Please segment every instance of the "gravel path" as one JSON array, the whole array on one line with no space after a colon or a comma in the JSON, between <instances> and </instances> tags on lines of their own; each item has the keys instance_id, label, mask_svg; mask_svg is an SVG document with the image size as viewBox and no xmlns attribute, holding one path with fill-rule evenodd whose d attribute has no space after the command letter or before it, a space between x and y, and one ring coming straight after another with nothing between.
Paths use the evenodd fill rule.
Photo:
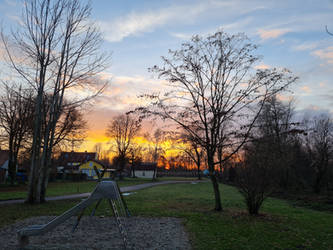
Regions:
<instances>
[{"instance_id":1,"label":"gravel path","mask_svg":"<svg viewBox=\"0 0 333 250\"><path fill-rule=\"evenodd\" d=\"M30 237L30 245L25 249L45 249L60 250L92 249L96 250L109 249L124 249L123 241L120 235L115 219L112 217L106 217L102 218L97 216L91 217L87 216L82 218L79 226L75 232L71 233L72 228L76 221L76 217L72 217L69 221L59 226L52 231L40 236ZM184 230L181 219L165 217L159 218L131 217L125 220L128 231L129 245L128 249L180 249L184 250L191 249L187 234ZM54 217L46 216L30 218L0 229L0 249L17 249L17 230L29 225L38 224L43 224L49 221Z\"/></svg>"}]
</instances>

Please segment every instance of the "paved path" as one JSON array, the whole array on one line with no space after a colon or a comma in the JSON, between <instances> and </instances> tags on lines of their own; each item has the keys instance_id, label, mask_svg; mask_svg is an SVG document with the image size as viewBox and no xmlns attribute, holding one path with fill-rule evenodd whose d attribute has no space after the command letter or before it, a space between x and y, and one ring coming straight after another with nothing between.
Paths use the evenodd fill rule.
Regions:
<instances>
[{"instance_id":1,"label":"paved path","mask_svg":"<svg viewBox=\"0 0 333 250\"><path fill-rule=\"evenodd\" d=\"M200 182L204 182L206 181L201 181L195 180L197 181L168 181L154 182L129 186L124 187L120 187L120 190L122 193L127 192L131 192L143 189L160 185L171 184L192 183L194 184ZM91 193L83 193L79 194L65 195L61 196L49 197L46 198L46 201L51 201L62 200L71 199L84 198L88 197ZM24 199L18 199L14 200L10 200L0 201L0 205L16 204L25 202L24 201Z\"/></svg>"}]
</instances>

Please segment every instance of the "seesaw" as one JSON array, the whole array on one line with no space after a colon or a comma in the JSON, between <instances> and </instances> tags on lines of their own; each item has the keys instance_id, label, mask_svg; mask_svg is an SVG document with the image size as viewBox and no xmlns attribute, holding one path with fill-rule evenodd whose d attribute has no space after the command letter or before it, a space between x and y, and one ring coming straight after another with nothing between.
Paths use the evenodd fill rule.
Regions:
<instances>
[{"instance_id":1,"label":"seesaw","mask_svg":"<svg viewBox=\"0 0 333 250\"><path fill-rule=\"evenodd\" d=\"M101 177L98 173L99 181L97 185L94 190L89 197L78 204L61 215L55 218L46 224L40 225L32 225L22 229L17 232L18 236L19 243L19 247L23 248L29 244L29 236L35 236L44 234L52 230L59 225L67 220L74 215L79 214L77 221L72 230L73 233L78 225L83 214L85 209L95 202L97 203L91 215L95 215L94 214L102 199L107 199L109 203L117 222L118 227L124 243L125 249L127 246L127 230L125 225L120 214L124 216L130 216L129 212L121 194L119 187L115 181L101 181Z\"/></svg>"}]
</instances>

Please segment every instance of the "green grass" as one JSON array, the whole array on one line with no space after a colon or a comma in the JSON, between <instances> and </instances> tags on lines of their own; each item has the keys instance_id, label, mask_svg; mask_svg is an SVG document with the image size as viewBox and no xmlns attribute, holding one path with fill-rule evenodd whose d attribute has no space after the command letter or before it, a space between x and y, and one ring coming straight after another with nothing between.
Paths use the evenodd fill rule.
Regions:
<instances>
[{"instance_id":1,"label":"green grass","mask_svg":"<svg viewBox=\"0 0 333 250\"><path fill-rule=\"evenodd\" d=\"M213 211L214 204L212 188L210 183L201 183L197 184L188 184L166 185L138 191L125 198L133 216L169 216L183 218L184 224L189 233L191 242L194 249L333 249L333 213L318 211L305 208L291 206L287 201L270 198L264 204L261 215L257 217L248 216L242 198L236 189L230 186L221 185L222 197L224 212L217 212ZM1 206L0 226L2 226L27 217L43 215L58 215L79 201L59 201L35 206L21 204ZM103 203L100 207L97 214L111 214L107 204Z\"/></svg>"},{"instance_id":2,"label":"green grass","mask_svg":"<svg viewBox=\"0 0 333 250\"><path fill-rule=\"evenodd\" d=\"M195 249L333 249L333 214L331 213L316 211L304 208L292 207L285 201L277 199L267 199L262 210L262 215L257 217L248 216L241 196L235 188L225 185L221 185L222 199L225 211L223 213L219 213L212 210L214 206L212 187L210 183L201 183L196 185L184 184L171 186L163 186L141 191L134 195L127 198L129 207L134 214L145 216L172 216L184 218L185 225L190 234Z\"/></svg>"},{"instance_id":3,"label":"green grass","mask_svg":"<svg viewBox=\"0 0 333 250\"><path fill-rule=\"evenodd\" d=\"M67 181L63 182L62 180L57 182L50 182L48 187L46 196L56 196L73 194L86 193L92 191L96 185L96 181L73 182ZM27 194L27 185L16 186L12 187L8 186L4 186L0 187L0 200L21 199L26 198ZM134 185L151 182L151 179L145 179L133 178L135 179L128 178L124 178L124 180L118 181L119 187Z\"/></svg>"}]
</instances>

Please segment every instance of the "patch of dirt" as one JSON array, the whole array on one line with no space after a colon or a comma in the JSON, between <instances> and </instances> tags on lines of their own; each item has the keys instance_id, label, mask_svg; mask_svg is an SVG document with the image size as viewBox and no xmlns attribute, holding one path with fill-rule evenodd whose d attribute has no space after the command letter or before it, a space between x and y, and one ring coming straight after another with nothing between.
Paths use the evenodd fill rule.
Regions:
<instances>
[{"instance_id":1,"label":"patch of dirt","mask_svg":"<svg viewBox=\"0 0 333 250\"><path fill-rule=\"evenodd\" d=\"M78 227L74 233L72 233L73 226L76 222L76 217L73 217L65 223L61 224L52 231L40 236L33 236L29 237L31 243L24 249L45 249L60 250L93 249L97 250L106 249L125 249L123 241L114 217L92 217L86 216L82 218ZM130 217L125 219L128 236L127 245L127 249L192 249L188 237L183 227L181 219L165 217L161 218ZM18 249L17 231L29 225L44 224L50 221L54 217L46 216L30 218L0 229L0 249Z\"/></svg>"}]
</instances>

